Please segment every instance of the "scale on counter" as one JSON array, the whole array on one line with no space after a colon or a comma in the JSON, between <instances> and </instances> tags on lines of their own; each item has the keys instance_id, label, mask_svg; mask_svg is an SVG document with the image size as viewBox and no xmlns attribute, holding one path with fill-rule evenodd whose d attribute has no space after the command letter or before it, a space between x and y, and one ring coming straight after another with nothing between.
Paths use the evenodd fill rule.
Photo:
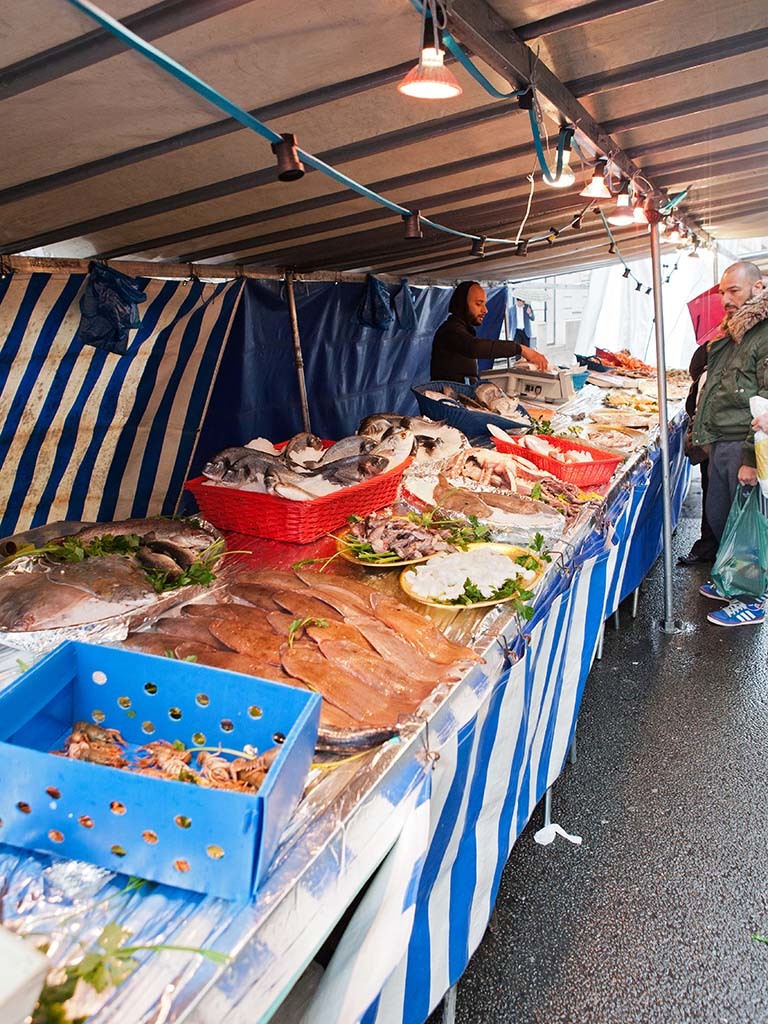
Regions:
<instances>
[{"instance_id":1,"label":"scale on counter","mask_svg":"<svg viewBox=\"0 0 768 1024\"><path fill-rule=\"evenodd\" d=\"M507 369L484 371L482 377L499 385L508 395L517 397L522 400L557 405L562 404L574 397L575 393L571 370L562 369L557 372L552 372L523 368L518 364Z\"/></svg>"}]
</instances>

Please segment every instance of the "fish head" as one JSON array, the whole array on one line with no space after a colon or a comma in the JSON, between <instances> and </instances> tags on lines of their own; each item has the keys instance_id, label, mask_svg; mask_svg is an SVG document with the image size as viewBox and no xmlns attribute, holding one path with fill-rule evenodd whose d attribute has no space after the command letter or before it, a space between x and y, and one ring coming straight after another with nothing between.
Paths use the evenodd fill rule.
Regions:
<instances>
[{"instance_id":1,"label":"fish head","mask_svg":"<svg viewBox=\"0 0 768 1024\"><path fill-rule=\"evenodd\" d=\"M382 439L371 454L385 457L390 468L402 462L412 454L416 445L416 437L411 431L403 428L398 428L390 433L387 437Z\"/></svg>"}]
</instances>

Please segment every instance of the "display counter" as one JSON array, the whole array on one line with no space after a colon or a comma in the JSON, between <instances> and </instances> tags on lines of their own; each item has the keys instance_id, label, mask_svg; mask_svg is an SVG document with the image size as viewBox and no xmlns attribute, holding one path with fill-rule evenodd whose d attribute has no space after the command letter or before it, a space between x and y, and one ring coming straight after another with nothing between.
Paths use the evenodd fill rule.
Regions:
<instances>
[{"instance_id":1,"label":"display counter","mask_svg":"<svg viewBox=\"0 0 768 1024\"><path fill-rule=\"evenodd\" d=\"M137 950L138 967L120 986L97 997L90 1020L104 1024L143 1024L185 1020L197 1024L253 1024L270 1018L359 893L363 892L306 1009L305 1021L422 1022L460 976L485 932L507 856L541 798L562 772L574 734L583 690L596 651L603 622L642 581L662 549L661 453L654 442L634 454L617 473L599 508L586 514L556 553L536 597L533 617L523 629L502 604L488 612L438 612L438 623L452 639L472 639L484 658L457 684L441 686L400 729L399 736L376 749L341 762L309 788L282 839L268 876L255 901L240 905L161 886L126 886L126 879L99 868L0 846L3 921L16 932L50 936L49 958L67 964L114 920L129 933L132 946L164 945L213 950L226 955L224 963L190 952ZM688 485L689 465L683 454L684 415L678 412L670 423L671 493L675 523ZM258 564L288 565L297 555L273 542L248 540ZM16 654L4 656L5 678L13 674Z\"/></svg>"}]
</instances>

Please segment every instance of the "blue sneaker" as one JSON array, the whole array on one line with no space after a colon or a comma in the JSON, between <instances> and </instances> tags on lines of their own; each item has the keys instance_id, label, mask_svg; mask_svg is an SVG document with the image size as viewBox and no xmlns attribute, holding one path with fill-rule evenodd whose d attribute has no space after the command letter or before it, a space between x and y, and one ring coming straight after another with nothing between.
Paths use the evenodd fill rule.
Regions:
<instances>
[{"instance_id":1,"label":"blue sneaker","mask_svg":"<svg viewBox=\"0 0 768 1024\"><path fill-rule=\"evenodd\" d=\"M708 581L699 588L699 593L708 599L728 603L731 599L721 595L712 581Z\"/></svg>"},{"instance_id":2,"label":"blue sneaker","mask_svg":"<svg viewBox=\"0 0 768 1024\"><path fill-rule=\"evenodd\" d=\"M724 608L718 609L708 614L707 620L716 625L730 627L761 624L765 618L764 602L744 603L740 601L732 601Z\"/></svg>"}]
</instances>

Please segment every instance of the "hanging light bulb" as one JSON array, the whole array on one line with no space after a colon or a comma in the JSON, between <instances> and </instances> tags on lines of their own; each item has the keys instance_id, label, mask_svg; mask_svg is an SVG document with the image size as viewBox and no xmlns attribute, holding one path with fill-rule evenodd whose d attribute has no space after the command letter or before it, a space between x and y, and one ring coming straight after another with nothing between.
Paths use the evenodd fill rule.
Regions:
<instances>
[{"instance_id":1,"label":"hanging light bulb","mask_svg":"<svg viewBox=\"0 0 768 1024\"><path fill-rule=\"evenodd\" d=\"M607 214L606 219L609 224L616 226L628 226L634 223L634 217L632 208L630 204L630 197L628 191L623 191L617 197L616 206Z\"/></svg>"},{"instance_id":2,"label":"hanging light bulb","mask_svg":"<svg viewBox=\"0 0 768 1024\"><path fill-rule=\"evenodd\" d=\"M436 7L436 0L424 0L423 12L422 46L418 63L402 80L397 87L400 92L407 96L423 99L447 99L454 98L462 94L463 90L451 71L444 66L444 52L440 46Z\"/></svg>"},{"instance_id":3,"label":"hanging light bulb","mask_svg":"<svg viewBox=\"0 0 768 1024\"><path fill-rule=\"evenodd\" d=\"M630 275L631 272L629 267L627 266L626 265L622 275L624 279L628 279Z\"/></svg>"},{"instance_id":4,"label":"hanging light bulb","mask_svg":"<svg viewBox=\"0 0 768 1024\"><path fill-rule=\"evenodd\" d=\"M633 219L634 223L641 224L649 224L649 219L646 210L646 201L641 193L640 195L639 193L635 203L632 207Z\"/></svg>"},{"instance_id":5,"label":"hanging light bulb","mask_svg":"<svg viewBox=\"0 0 768 1024\"><path fill-rule=\"evenodd\" d=\"M682 236L678 222L674 221L666 234L666 240L673 244L678 244L681 240Z\"/></svg>"},{"instance_id":6,"label":"hanging light bulb","mask_svg":"<svg viewBox=\"0 0 768 1024\"><path fill-rule=\"evenodd\" d=\"M616 245L614 241L611 241L608 248L608 252L611 256L612 255L616 254Z\"/></svg>"},{"instance_id":7,"label":"hanging light bulb","mask_svg":"<svg viewBox=\"0 0 768 1024\"><path fill-rule=\"evenodd\" d=\"M610 199L612 196L605 182L605 175L607 164L606 159L599 159L594 168L591 180L587 185L580 193L580 195L587 198Z\"/></svg>"}]
</instances>

